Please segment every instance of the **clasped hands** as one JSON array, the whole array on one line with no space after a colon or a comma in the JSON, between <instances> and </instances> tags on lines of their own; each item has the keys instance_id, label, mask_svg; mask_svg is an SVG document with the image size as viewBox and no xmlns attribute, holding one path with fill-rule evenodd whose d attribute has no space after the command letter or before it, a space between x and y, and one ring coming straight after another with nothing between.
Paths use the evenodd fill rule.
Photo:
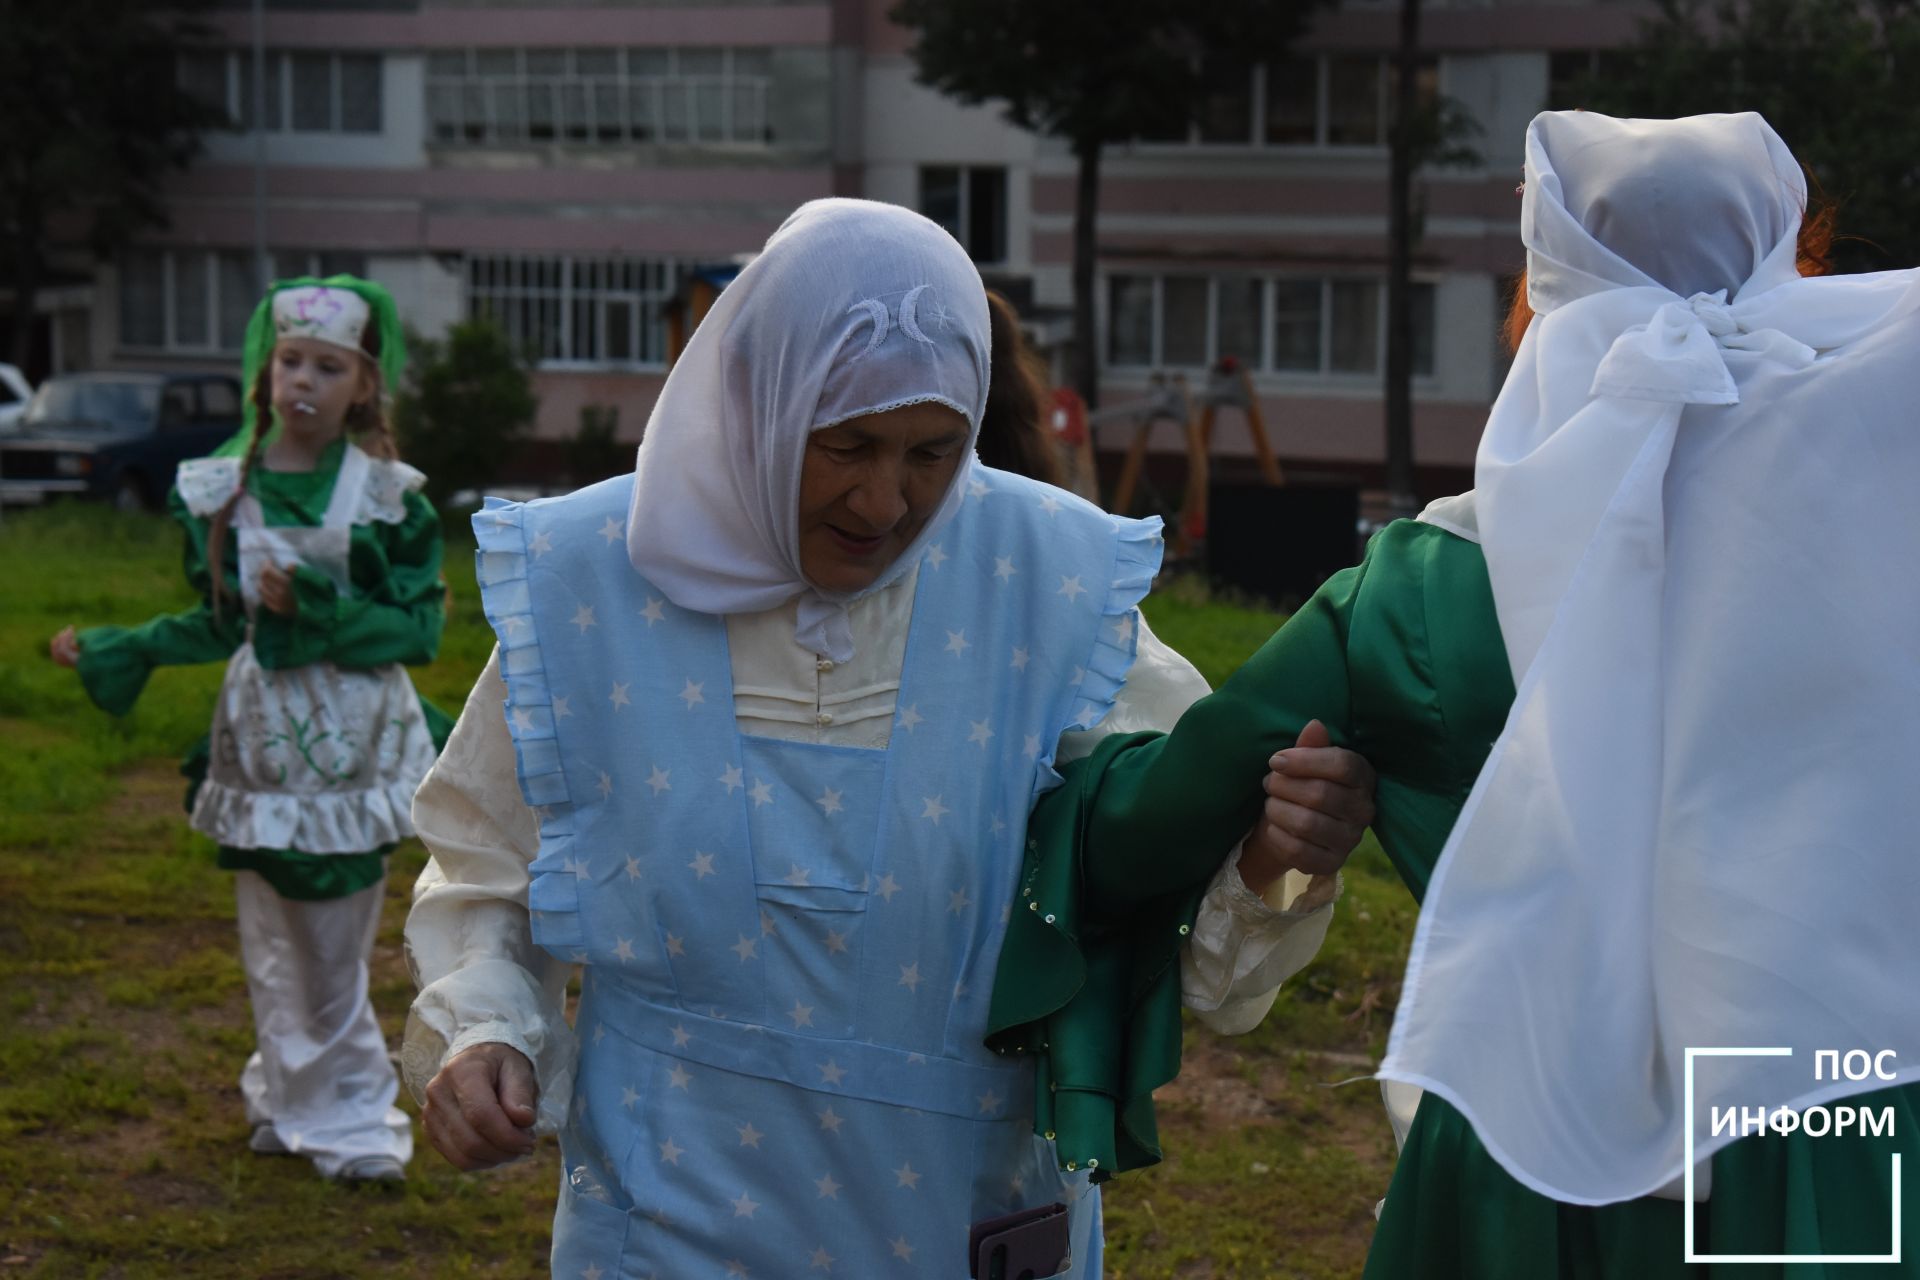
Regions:
<instances>
[{"instance_id":1,"label":"clasped hands","mask_svg":"<svg viewBox=\"0 0 1920 1280\"><path fill-rule=\"evenodd\" d=\"M1260 895L1288 869L1314 875L1332 874L1343 865L1373 819L1374 770L1361 755L1331 746L1328 732L1317 719L1304 727L1295 744L1270 758L1262 813L1243 845L1239 874L1249 890ZM532 1152L537 1086L533 1066L523 1054L502 1042L473 1045L450 1058L426 1087L422 1122L430 1142L455 1166L467 1172L494 1167ZM267 579L262 573L262 600L267 601Z\"/></svg>"},{"instance_id":2,"label":"clasped hands","mask_svg":"<svg viewBox=\"0 0 1920 1280\"><path fill-rule=\"evenodd\" d=\"M1320 721L1312 720L1301 731L1294 746L1273 755L1263 786L1266 797L1261 814L1243 845L1238 871L1247 888L1259 896L1289 870L1311 875L1328 875L1340 870L1374 818L1375 771L1362 755L1332 747L1329 733Z\"/></svg>"}]
</instances>

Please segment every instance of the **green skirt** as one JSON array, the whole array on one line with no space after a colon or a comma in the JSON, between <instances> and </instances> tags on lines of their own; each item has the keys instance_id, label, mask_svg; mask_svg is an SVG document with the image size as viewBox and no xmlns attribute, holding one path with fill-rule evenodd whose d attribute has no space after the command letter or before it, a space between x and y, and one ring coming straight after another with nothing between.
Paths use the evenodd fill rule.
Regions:
<instances>
[{"instance_id":1,"label":"green skirt","mask_svg":"<svg viewBox=\"0 0 1920 1280\"><path fill-rule=\"evenodd\" d=\"M1366 1280L1669 1280L1864 1280L1881 1277L1920 1278L1920 1247L1903 1240L1903 1262L1896 1264L1687 1264L1684 1259L1682 1203L1653 1197L1602 1207L1573 1206L1550 1200L1520 1185L1492 1159L1458 1111L1431 1093L1423 1098L1394 1175L1365 1269ZM1715 1154L1710 1200L1697 1207L1695 1250L1704 1254L1883 1254L1889 1251L1892 1207L1891 1155L1903 1152L1902 1228L1909 1237L1920 1215L1920 1085L1907 1085L1845 1100L1850 1105L1892 1109L1895 1124L1889 1137L1767 1136L1744 1139Z\"/></svg>"}]
</instances>

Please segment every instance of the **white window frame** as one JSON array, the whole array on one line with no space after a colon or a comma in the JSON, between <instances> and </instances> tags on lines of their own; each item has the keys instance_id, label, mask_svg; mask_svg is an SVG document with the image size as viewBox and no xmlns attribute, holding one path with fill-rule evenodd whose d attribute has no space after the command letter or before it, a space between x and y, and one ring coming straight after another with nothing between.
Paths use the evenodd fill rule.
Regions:
<instances>
[{"instance_id":1,"label":"white window frame","mask_svg":"<svg viewBox=\"0 0 1920 1280\"><path fill-rule=\"evenodd\" d=\"M1258 357L1248 360L1251 373L1267 381L1356 386L1376 386L1385 373L1387 338L1387 282L1383 276L1336 272L1227 273L1234 279L1248 279L1260 287ZM1221 273L1207 273L1205 363L1173 366L1165 361L1166 282L1169 277L1194 278L1203 274L1193 270L1120 270L1103 275L1100 291L1101 369L1112 374L1143 374L1158 371L1193 373L1211 368L1219 358L1219 305ZM1377 286L1375 361L1372 371L1335 370L1332 366L1334 284L1370 278ZM1278 331L1275 286L1279 281L1317 280L1319 287L1319 366L1316 370L1280 369L1275 364ZM1150 359L1143 364L1117 363L1112 358L1112 280L1118 277L1151 280ZM1416 386L1433 385L1438 378L1439 277L1416 274L1410 283L1434 289L1435 369L1414 374Z\"/></svg>"},{"instance_id":2,"label":"white window frame","mask_svg":"<svg viewBox=\"0 0 1920 1280\"><path fill-rule=\"evenodd\" d=\"M484 51L513 54L516 69L507 75L479 73L476 49L441 51L464 56L465 70L458 74L428 72L426 130L430 145L475 147L541 145L600 146L652 145L673 147L760 151L769 148L767 108L772 75L747 74L736 67L736 54L750 51L747 47L699 47L699 51L721 54L721 72L681 72L679 47L657 49L667 55L666 74L634 70L629 48L580 50L571 45ZM554 137L535 139L525 127L525 106L534 87L550 92L555 109ZM600 138L598 87L617 87L618 136ZM524 112L517 128L503 131L496 108L496 93L504 87L517 91ZM666 100L673 93L683 94L688 137L665 138ZM704 137L699 104L702 90L717 89L720 105L719 137ZM433 106L437 93L446 93L462 107L451 137L441 137ZM570 121L562 105L569 91L578 91L584 103L585 139L565 136ZM651 133L647 138L635 138L631 104L636 92L651 98ZM529 52L558 53L564 58L562 72L534 74L526 70ZM464 109L468 90L479 89L484 113L478 140L466 137L471 124ZM575 54L611 52L616 56L614 71L580 72ZM743 92L756 103L752 120L736 119Z\"/></svg>"},{"instance_id":3,"label":"white window frame","mask_svg":"<svg viewBox=\"0 0 1920 1280\"><path fill-rule=\"evenodd\" d=\"M120 351L172 355L236 355L238 350L219 347L220 320L219 264L220 254L246 252L232 249L182 249L135 246L130 251L157 255L160 261L160 291L159 300L162 338L158 346L126 341L122 297L115 296L116 321L115 348ZM176 308L178 285L183 270L193 270L182 259L200 258L198 269L203 273L207 300L207 329L196 342L176 332ZM118 268L124 270L124 259Z\"/></svg>"},{"instance_id":4,"label":"white window frame","mask_svg":"<svg viewBox=\"0 0 1920 1280\"><path fill-rule=\"evenodd\" d=\"M996 258L974 258L975 263L982 266L1004 266L1011 258L1011 215L1012 193L1009 166L1002 164L922 163L917 169L919 212L926 214L926 173L933 169L953 169L959 176L956 240L972 254L971 193L974 174L978 171L995 171L1000 175L1002 194L1000 214L1001 232L1001 255Z\"/></svg>"},{"instance_id":5,"label":"white window frame","mask_svg":"<svg viewBox=\"0 0 1920 1280\"><path fill-rule=\"evenodd\" d=\"M1177 140L1134 139L1133 148L1146 151L1193 150L1218 151L1268 151L1284 153L1323 151L1338 154L1375 154L1388 149L1393 55L1368 51L1335 51L1311 55L1315 69L1314 140L1309 143L1269 143L1265 137L1269 63L1262 61L1251 68L1250 107L1246 138L1239 141L1202 140L1199 120L1188 121L1186 138ZM1333 143L1329 141L1331 64L1335 59L1375 57L1380 65L1376 85L1378 126L1376 140L1371 143ZM1445 91L1446 59L1434 58L1441 91Z\"/></svg>"},{"instance_id":6,"label":"white window frame","mask_svg":"<svg viewBox=\"0 0 1920 1280\"><path fill-rule=\"evenodd\" d=\"M668 256L592 256L582 255L494 253L467 255L465 266L468 316L486 315L489 302L549 301L557 310L557 343L562 355L536 350L531 357L540 370L660 372L666 370L668 334L663 306L677 294L688 264ZM604 353L609 302L633 306L634 359L613 359L601 354L577 354L574 330L574 307L583 301L594 308L597 339ZM584 268L592 282L604 279L610 267L637 267L643 275L656 272L657 286L637 289L590 284L584 288L575 284L577 269ZM512 337L539 343L546 334L515 335L510 320L496 315L495 322ZM553 267L558 283L550 286L533 281L542 267ZM495 281L483 287L476 280L483 265L495 275ZM648 360L642 353L650 346L659 356ZM497 283L503 272L509 283Z\"/></svg>"},{"instance_id":7,"label":"white window frame","mask_svg":"<svg viewBox=\"0 0 1920 1280\"><path fill-rule=\"evenodd\" d=\"M220 266L221 256L239 256L252 268L252 249L230 247L199 248L132 246L131 252L157 254L162 269L160 298L162 339L159 345L132 343L125 339L125 317L118 312L122 302L115 296L116 320L115 348L119 351L163 355L208 355L231 356L240 354L242 348L220 346L221 321ZM194 341L176 332L176 297L181 272L196 269L187 263L195 257L201 259L198 269L204 272L207 303L207 332ZM319 275L322 255L333 251L306 249L275 250L273 256L306 255L302 274ZM250 296L246 311L236 329L244 333L245 322L258 300Z\"/></svg>"},{"instance_id":8,"label":"white window frame","mask_svg":"<svg viewBox=\"0 0 1920 1280\"><path fill-rule=\"evenodd\" d=\"M277 68L278 126L265 132L313 137L324 136L373 137L385 132L387 121L384 59L380 55L353 51L276 49L265 52L265 60ZM342 123L344 114L341 59L348 57L371 58L380 63L380 126L374 130L345 130ZM329 84L329 124L323 129L294 129L293 124L293 59L295 55L324 57L328 60ZM218 104L228 113L233 131L252 132L240 123L251 112L253 104L243 81L252 59L251 49L223 49L196 49L187 52L223 56L225 64L225 100Z\"/></svg>"}]
</instances>

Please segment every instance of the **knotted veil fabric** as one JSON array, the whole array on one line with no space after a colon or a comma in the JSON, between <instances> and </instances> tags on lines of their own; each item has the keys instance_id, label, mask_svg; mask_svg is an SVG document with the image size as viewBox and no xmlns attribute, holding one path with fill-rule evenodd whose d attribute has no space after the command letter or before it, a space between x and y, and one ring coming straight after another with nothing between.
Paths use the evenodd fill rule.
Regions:
<instances>
[{"instance_id":1,"label":"knotted veil fabric","mask_svg":"<svg viewBox=\"0 0 1920 1280\"><path fill-rule=\"evenodd\" d=\"M854 655L846 608L858 596L882 588L908 570L965 497L965 465L912 545L869 588L854 594L820 592L802 575L797 530L799 484L807 437L814 431L861 415L916 403L941 403L963 415L976 435L988 388L989 334L984 285L964 249L939 225L899 205L826 198L798 208L723 293L696 330L661 391L639 450L627 538L632 564L678 606L710 615L761 611L801 597L795 641L838 662Z\"/></svg>"},{"instance_id":2,"label":"knotted veil fabric","mask_svg":"<svg viewBox=\"0 0 1920 1280\"><path fill-rule=\"evenodd\" d=\"M1533 320L1485 430L1476 462L1475 514L1518 697L1438 863L1421 915L1382 1075L1439 1093L1460 1109L1501 1164L1525 1185L1561 1201L1596 1205L1648 1194L1681 1174L1689 1125L1697 1161L1740 1135L1712 1129L1716 1111L1805 1106L1890 1084L1884 1077L1815 1079L1818 1050L1867 1051L1898 1080L1920 1079L1920 792L1911 775L1920 752L1920 505L1912 494L1920 475L1920 277L1909 271L1803 280L1794 265L1806 190L1798 164L1765 120L1750 114L1634 122L1585 113L1545 113L1529 127L1522 221ZM1698 1057L1687 1109L1687 1049L1791 1049L1791 1055Z\"/></svg>"}]
</instances>

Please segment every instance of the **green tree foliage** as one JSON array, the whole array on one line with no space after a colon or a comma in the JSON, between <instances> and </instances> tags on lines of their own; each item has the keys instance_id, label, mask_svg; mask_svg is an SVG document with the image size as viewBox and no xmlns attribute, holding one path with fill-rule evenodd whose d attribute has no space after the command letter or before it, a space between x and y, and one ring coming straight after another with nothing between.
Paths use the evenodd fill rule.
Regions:
<instances>
[{"instance_id":1,"label":"green tree foliage","mask_svg":"<svg viewBox=\"0 0 1920 1280\"><path fill-rule=\"evenodd\" d=\"M1847 0L1660 0L1657 15L1645 22L1638 44L1604 63L1600 73L1575 86L1569 104L1622 116L1659 117L1752 110L1763 114L1813 173L1817 191L1838 205L1838 224L1845 235L1835 246L1836 268L1853 271L1908 267L1920 261L1920 27L1920 7L1909 0L1862 4Z\"/></svg>"},{"instance_id":2,"label":"green tree foliage","mask_svg":"<svg viewBox=\"0 0 1920 1280\"><path fill-rule=\"evenodd\" d=\"M404 456L428 475L427 493L438 504L462 489L480 488L500 478L500 469L530 428L537 407L527 364L497 325L481 317L453 326L441 342L409 336L412 358L405 387L396 397L392 422Z\"/></svg>"},{"instance_id":3,"label":"green tree foliage","mask_svg":"<svg viewBox=\"0 0 1920 1280\"><path fill-rule=\"evenodd\" d=\"M1319 0L898 0L888 16L917 35L912 51L920 81L968 104L1001 103L1007 120L1021 128L1067 140L1079 164L1074 239L1074 381L1082 396L1094 403L1097 366L1093 299L1098 171L1102 150L1109 144L1166 133L1194 116L1210 91L1246 75L1260 60L1280 60Z\"/></svg>"},{"instance_id":4,"label":"green tree foliage","mask_svg":"<svg viewBox=\"0 0 1920 1280\"><path fill-rule=\"evenodd\" d=\"M197 4L137 5L122 0L0 0L0 244L0 275L14 292L13 363L25 364L34 296L47 274L47 255L57 227L65 239L76 234L103 257L141 226L165 225L159 186L169 170L183 168L198 150L198 133L225 122L224 112L189 95L177 85L176 52L203 32L182 14Z\"/></svg>"}]
</instances>

